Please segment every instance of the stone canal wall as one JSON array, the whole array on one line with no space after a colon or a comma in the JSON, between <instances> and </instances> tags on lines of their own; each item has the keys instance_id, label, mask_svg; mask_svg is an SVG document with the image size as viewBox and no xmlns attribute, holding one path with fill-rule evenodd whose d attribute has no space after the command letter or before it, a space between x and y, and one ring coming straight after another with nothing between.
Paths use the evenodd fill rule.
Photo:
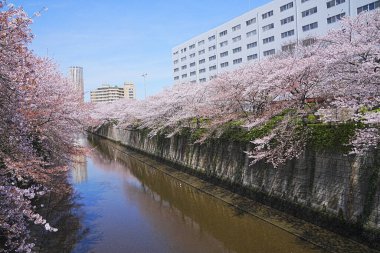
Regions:
<instances>
[{"instance_id":1,"label":"stone canal wall","mask_svg":"<svg viewBox=\"0 0 380 253\"><path fill-rule=\"evenodd\" d=\"M355 233L365 233L366 240L379 239L380 223L380 179L379 174L380 154L379 150L372 152L366 159L348 156L338 152L319 152L308 149L299 159L288 162L285 166L276 169L267 164L261 163L249 166L250 162L245 152L248 148L247 143L229 141L216 139L210 140L203 144L193 144L189 137L185 135L177 135L170 138L160 135L149 138L146 131L120 129L110 123L93 130L92 132L103 137L119 142L124 145L173 163L194 173L221 184L274 207L315 223L335 229L362 238L362 235L355 235Z\"/></svg>"}]
</instances>

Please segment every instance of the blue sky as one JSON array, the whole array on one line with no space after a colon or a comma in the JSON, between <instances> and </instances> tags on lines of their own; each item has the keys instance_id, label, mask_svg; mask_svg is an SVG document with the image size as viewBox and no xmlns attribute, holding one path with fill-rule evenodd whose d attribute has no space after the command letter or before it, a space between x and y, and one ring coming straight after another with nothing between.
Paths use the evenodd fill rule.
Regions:
<instances>
[{"instance_id":1,"label":"blue sky","mask_svg":"<svg viewBox=\"0 0 380 253\"><path fill-rule=\"evenodd\" d=\"M172 71L171 48L197 35L221 24L256 7L271 1L269 0L176 0L111 0L105 1L83 0L8 0L18 6L22 6L30 15L46 6L48 10L40 17L36 18L32 27L35 37L31 47L38 55L44 56L49 55L58 63L62 72L66 74L68 67L72 65L84 67L85 90L87 100L89 91L94 89L104 83L115 85L121 85L126 81L130 81L136 84L138 98L144 98L143 78L141 74L148 73L146 81L148 95L152 95L166 87L172 85Z\"/></svg>"}]
</instances>

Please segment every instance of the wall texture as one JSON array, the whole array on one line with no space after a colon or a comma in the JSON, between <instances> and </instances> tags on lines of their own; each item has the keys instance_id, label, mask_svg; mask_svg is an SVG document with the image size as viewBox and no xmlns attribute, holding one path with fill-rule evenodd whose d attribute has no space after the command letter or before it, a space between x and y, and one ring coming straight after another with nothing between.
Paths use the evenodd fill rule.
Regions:
<instances>
[{"instance_id":1,"label":"wall texture","mask_svg":"<svg viewBox=\"0 0 380 253\"><path fill-rule=\"evenodd\" d=\"M380 157L380 150L372 151L365 159L345 155L338 152L318 152L308 149L299 159L288 162L285 166L276 169L264 163L249 166L250 161L244 152L248 149L247 143L231 142L218 139L211 140L203 144L192 144L187 135L177 135L170 138L160 135L149 138L146 132L141 130L131 130L119 129L111 124L102 126L93 130L94 133L133 148L174 163L182 165L196 172L241 188L255 193L259 200L277 199L290 209L311 210L308 219L313 219L314 215L321 214L333 220L338 220L345 224L364 224L364 228L373 231L377 234L380 230L380 177L379 173ZM317 215L314 219L320 219Z\"/></svg>"}]
</instances>

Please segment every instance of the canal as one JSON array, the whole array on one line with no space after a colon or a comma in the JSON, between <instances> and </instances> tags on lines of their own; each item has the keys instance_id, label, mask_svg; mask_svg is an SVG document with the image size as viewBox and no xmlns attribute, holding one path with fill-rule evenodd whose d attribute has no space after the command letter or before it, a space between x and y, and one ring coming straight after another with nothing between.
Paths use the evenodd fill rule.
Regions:
<instances>
[{"instance_id":1,"label":"canal","mask_svg":"<svg viewBox=\"0 0 380 253\"><path fill-rule=\"evenodd\" d=\"M193 187L157 169L158 163L153 167L139 155L121 146L106 140L92 137L87 140L87 145L92 148L91 154L83 158L81 162L75 165L72 171L72 177L74 188L79 196L78 201L81 207L84 225L88 230L84 237L76 244L74 252L129 252L133 253L144 252L165 253L226 252L269 253L324 252L321 248L261 219L240 210L223 201Z\"/></svg>"}]
</instances>

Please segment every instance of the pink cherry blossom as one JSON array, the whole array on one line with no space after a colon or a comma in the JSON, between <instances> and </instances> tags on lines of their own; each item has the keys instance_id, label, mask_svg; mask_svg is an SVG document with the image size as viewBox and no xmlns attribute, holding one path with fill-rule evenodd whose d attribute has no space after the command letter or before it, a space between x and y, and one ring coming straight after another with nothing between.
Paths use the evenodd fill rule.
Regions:
<instances>
[{"instance_id":1,"label":"pink cherry blossom","mask_svg":"<svg viewBox=\"0 0 380 253\"><path fill-rule=\"evenodd\" d=\"M324 36L314 39L315 43L307 46L300 44L292 51L280 53L276 56L246 65L234 71L222 73L206 83L198 84L178 84L166 89L162 92L143 101L120 101L109 104L97 105L93 116L101 122L116 120L118 127L124 128L133 127L149 129L152 136L164 129L169 137L177 133L184 127L194 130L202 127L206 130L199 141L202 141L211 136L216 138L225 124L231 122L239 122L241 126L249 130L254 128L261 127L274 117L282 117L265 136L253 141L255 148L247 152L255 162L263 160L277 167L289 160L297 157L304 151L309 133L307 126L309 116L314 115L320 123L335 124L351 121L359 121L371 128L379 128L380 115L376 111L380 103L379 89L380 83L380 11L376 10L369 12L364 12L356 17L347 17L342 20L339 27ZM378 131L371 131L371 134L364 134L358 130L358 139L372 138L377 141ZM357 144L353 139L353 151L358 151ZM359 156L363 152L354 152ZM365 107L367 112L362 112Z\"/></svg>"}]
</instances>

